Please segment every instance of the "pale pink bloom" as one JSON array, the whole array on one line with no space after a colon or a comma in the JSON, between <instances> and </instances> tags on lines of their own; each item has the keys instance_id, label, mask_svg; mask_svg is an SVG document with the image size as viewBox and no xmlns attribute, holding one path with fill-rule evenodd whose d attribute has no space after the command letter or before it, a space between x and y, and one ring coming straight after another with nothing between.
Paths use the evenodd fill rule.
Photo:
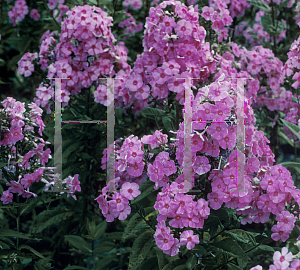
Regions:
<instances>
[{"instance_id":1,"label":"pale pink bloom","mask_svg":"<svg viewBox=\"0 0 300 270\"><path fill-rule=\"evenodd\" d=\"M140 195L141 191L139 191L139 185L136 183L131 183L127 182L123 184L121 190L120 189L121 194L129 200L132 200L139 195Z\"/></svg>"},{"instance_id":2,"label":"pale pink bloom","mask_svg":"<svg viewBox=\"0 0 300 270\"><path fill-rule=\"evenodd\" d=\"M183 247L183 245L187 245L187 249L192 250L190 249L194 248L195 244L197 244L199 243L199 239L198 235L194 235L194 234L192 230L184 230L180 236L180 243Z\"/></svg>"},{"instance_id":3,"label":"pale pink bloom","mask_svg":"<svg viewBox=\"0 0 300 270\"><path fill-rule=\"evenodd\" d=\"M285 247L283 247L281 251L281 253L278 251L275 252L273 256L274 263L275 262L277 262L281 265L281 269L287 269L289 267L289 263L292 259L292 255L293 256L291 252L288 252L288 249Z\"/></svg>"}]
</instances>

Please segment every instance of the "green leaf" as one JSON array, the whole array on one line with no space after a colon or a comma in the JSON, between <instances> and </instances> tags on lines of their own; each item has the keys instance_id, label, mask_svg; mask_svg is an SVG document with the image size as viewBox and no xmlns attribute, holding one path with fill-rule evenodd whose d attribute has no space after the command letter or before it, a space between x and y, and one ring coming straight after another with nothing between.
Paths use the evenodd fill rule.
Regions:
<instances>
[{"instance_id":1,"label":"green leaf","mask_svg":"<svg viewBox=\"0 0 300 270\"><path fill-rule=\"evenodd\" d=\"M20 245L19 248L19 250L23 249L27 249L29 250L34 254L39 257L43 259L46 259L43 255L31 247L27 245Z\"/></svg>"},{"instance_id":2,"label":"green leaf","mask_svg":"<svg viewBox=\"0 0 300 270\"><path fill-rule=\"evenodd\" d=\"M90 248L88 243L81 237L76 235L66 235L64 236L68 242L76 248L83 251L88 252L92 252L91 248Z\"/></svg>"},{"instance_id":3,"label":"green leaf","mask_svg":"<svg viewBox=\"0 0 300 270\"><path fill-rule=\"evenodd\" d=\"M115 16L113 23L115 25L121 22L122 21L123 21L130 17L131 16L127 16L125 10L122 10L115 12L115 14L114 18Z\"/></svg>"},{"instance_id":4,"label":"green leaf","mask_svg":"<svg viewBox=\"0 0 300 270\"><path fill-rule=\"evenodd\" d=\"M135 240L132 246L132 253L130 254L129 261L128 270L134 270L145 257L144 257L150 250L153 245L152 239L153 240L154 240L152 231L145 231L145 232L138 236Z\"/></svg>"},{"instance_id":5,"label":"green leaf","mask_svg":"<svg viewBox=\"0 0 300 270\"><path fill-rule=\"evenodd\" d=\"M67 162L67 160L71 153L78 149L78 147L79 147L83 144L80 142L76 142L78 143L74 143L70 145L67 149L63 151L63 161Z\"/></svg>"},{"instance_id":6,"label":"green leaf","mask_svg":"<svg viewBox=\"0 0 300 270\"><path fill-rule=\"evenodd\" d=\"M105 231L107 227L107 221L105 220L101 222L101 223L96 226L95 233L95 239L99 239L103 234Z\"/></svg>"},{"instance_id":7,"label":"green leaf","mask_svg":"<svg viewBox=\"0 0 300 270\"><path fill-rule=\"evenodd\" d=\"M221 241L210 244L212 245L219 248L232 253L238 256L241 260L241 265L239 265L243 268L247 265L247 261L250 259L237 242L234 241L230 238L226 238L222 240Z\"/></svg>"},{"instance_id":8,"label":"green leaf","mask_svg":"<svg viewBox=\"0 0 300 270\"><path fill-rule=\"evenodd\" d=\"M140 265L139 266L137 269L139 270L152 269L158 269L158 265L157 258L156 256L152 256L147 259Z\"/></svg>"},{"instance_id":9,"label":"green leaf","mask_svg":"<svg viewBox=\"0 0 300 270\"><path fill-rule=\"evenodd\" d=\"M299 141L300 139L300 137L298 133L299 133L300 129L298 126L292 123L280 118L280 119L287 128L298 138Z\"/></svg>"},{"instance_id":10,"label":"green leaf","mask_svg":"<svg viewBox=\"0 0 300 270\"><path fill-rule=\"evenodd\" d=\"M175 267L180 266L184 264L185 266L186 260L184 259L178 259L176 260L171 262L165 266L162 270L174 270Z\"/></svg>"},{"instance_id":11,"label":"green leaf","mask_svg":"<svg viewBox=\"0 0 300 270\"><path fill-rule=\"evenodd\" d=\"M262 2L258 0L253 0L251 1L247 1L247 3L251 3L250 4L257 7L262 10L266 12L271 12L271 8L265 3Z\"/></svg>"},{"instance_id":12,"label":"green leaf","mask_svg":"<svg viewBox=\"0 0 300 270\"><path fill-rule=\"evenodd\" d=\"M31 240L29 239L36 240L40 240L42 239L36 238L34 236L27 234L26 234L12 230L8 229L0 229L0 237L16 237L24 239L26 239Z\"/></svg>"},{"instance_id":13,"label":"green leaf","mask_svg":"<svg viewBox=\"0 0 300 270\"><path fill-rule=\"evenodd\" d=\"M162 118L162 122L164 126L168 133L170 130L174 130L174 128L173 123L171 118L167 116L163 116Z\"/></svg>"},{"instance_id":14,"label":"green leaf","mask_svg":"<svg viewBox=\"0 0 300 270\"><path fill-rule=\"evenodd\" d=\"M108 10L112 13L114 12L114 8L112 4L113 3L108 0L101 0L100 3L99 7L103 9L103 7L107 7Z\"/></svg>"},{"instance_id":15,"label":"green leaf","mask_svg":"<svg viewBox=\"0 0 300 270\"><path fill-rule=\"evenodd\" d=\"M41 232L48 227L54 225L54 224L57 225L63 220L67 219L68 218L74 214L74 212L63 212L65 213L60 213L50 218L45 222L41 223L39 223L39 225L36 231L36 233L40 233Z\"/></svg>"},{"instance_id":16,"label":"green leaf","mask_svg":"<svg viewBox=\"0 0 300 270\"><path fill-rule=\"evenodd\" d=\"M266 251L274 253L275 251L273 247L266 245L261 245L257 247L259 249L263 251Z\"/></svg>"},{"instance_id":17,"label":"green leaf","mask_svg":"<svg viewBox=\"0 0 300 270\"><path fill-rule=\"evenodd\" d=\"M90 270L88 268L80 266L67 266L67 267L62 270Z\"/></svg>"},{"instance_id":18,"label":"green leaf","mask_svg":"<svg viewBox=\"0 0 300 270\"><path fill-rule=\"evenodd\" d=\"M113 242L105 241L101 243L94 251L94 253L104 253L109 251L116 247L116 246Z\"/></svg>"},{"instance_id":19,"label":"green leaf","mask_svg":"<svg viewBox=\"0 0 300 270\"><path fill-rule=\"evenodd\" d=\"M137 269L137 267L141 265L149 254L151 249L156 245L153 236L153 232L152 234L151 232L150 237L146 243L144 240L143 246L139 253L137 258L133 261L135 265L136 266L131 269ZM156 263L157 265L157 261L156 259ZM130 259L129 262L130 264ZM130 269L129 267L128 269Z\"/></svg>"},{"instance_id":20,"label":"green leaf","mask_svg":"<svg viewBox=\"0 0 300 270\"><path fill-rule=\"evenodd\" d=\"M158 249L156 249L156 253L158 261L159 269L160 270L162 270L164 266L168 264L168 259L167 261L165 253L162 250Z\"/></svg>"},{"instance_id":21,"label":"green leaf","mask_svg":"<svg viewBox=\"0 0 300 270\"><path fill-rule=\"evenodd\" d=\"M232 263L228 263L227 266L227 270L242 270L244 269Z\"/></svg>"},{"instance_id":22,"label":"green leaf","mask_svg":"<svg viewBox=\"0 0 300 270\"><path fill-rule=\"evenodd\" d=\"M144 221L140 216L138 213L135 213L130 219L124 231L124 233L122 239L124 241L132 235L133 229L139 225L142 225ZM154 212L155 211L153 207L147 207L147 208L143 210L145 210L145 214L146 216L152 212Z\"/></svg>"},{"instance_id":23,"label":"green leaf","mask_svg":"<svg viewBox=\"0 0 300 270\"><path fill-rule=\"evenodd\" d=\"M153 116L162 116L166 115L166 112L160 109L154 108L150 108L148 107L146 108L140 112L142 116L148 118L146 117Z\"/></svg>"},{"instance_id":24,"label":"green leaf","mask_svg":"<svg viewBox=\"0 0 300 270\"><path fill-rule=\"evenodd\" d=\"M279 164L283 165L281 166L292 167L300 167L300 163L294 162L284 162Z\"/></svg>"},{"instance_id":25,"label":"green leaf","mask_svg":"<svg viewBox=\"0 0 300 270\"><path fill-rule=\"evenodd\" d=\"M123 236L123 232L113 232L109 233L104 233L102 236L102 238L117 240L121 240Z\"/></svg>"},{"instance_id":26,"label":"green leaf","mask_svg":"<svg viewBox=\"0 0 300 270\"><path fill-rule=\"evenodd\" d=\"M95 269L105 269L106 266L110 264L114 259L115 261L116 255L117 254L111 254L104 257L104 258L99 261L98 262Z\"/></svg>"},{"instance_id":27,"label":"green leaf","mask_svg":"<svg viewBox=\"0 0 300 270\"><path fill-rule=\"evenodd\" d=\"M239 229L235 229L235 230L228 231L224 231L222 234L229 236L233 239L237 241L245 244L249 243L250 242L245 239L248 239L247 235L244 231L244 230Z\"/></svg>"},{"instance_id":28,"label":"green leaf","mask_svg":"<svg viewBox=\"0 0 300 270\"><path fill-rule=\"evenodd\" d=\"M205 255L209 254L208 252L203 246L199 245L195 245L194 249L193 247L193 252L198 253L204 256Z\"/></svg>"},{"instance_id":29,"label":"green leaf","mask_svg":"<svg viewBox=\"0 0 300 270\"><path fill-rule=\"evenodd\" d=\"M21 208L20 215L25 215L32 212L32 211L41 200L41 196L36 197L38 198L30 198L26 204Z\"/></svg>"},{"instance_id":30,"label":"green leaf","mask_svg":"<svg viewBox=\"0 0 300 270\"><path fill-rule=\"evenodd\" d=\"M298 103L298 99L297 98L292 96L291 99L292 97L292 101Z\"/></svg>"},{"instance_id":31,"label":"green leaf","mask_svg":"<svg viewBox=\"0 0 300 270\"><path fill-rule=\"evenodd\" d=\"M156 190L154 188L154 182L147 180L146 182L142 183L139 189L141 192L141 194L134 199L131 203L132 204L134 204L138 202L146 197L150 194L156 192Z\"/></svg>"},{"instance_id":32,"label":"green leaf","mask_svg":"<svg viewBox=\"0 0 300 270\"><path fill-rule=\"evenodd\" d=\"M89 219L87 219L87 223L86 227L88 232L91 237L91 239L96 240L95 236L96 228L96 224L94 220L93 219L91 223Z\"/></svg>"},{"instance_id":33,"label":"green leaf","mask_svg":"<svg viewBox=\"0 0 300 270\"><path fill-rule=\"evenodd\" d=\"M186 264L185 264L188 269L191 270L194 268L197 263L198 262L197 257L196 255L192 255L187 261ZM175 270L177 268L176 266Z\"/></svg>"},{"instance_id":34,"label":"green leaf","mask_svg":"<svg viewBox=\"0 0 300 270\"><path fill-rule=\"evenodd\" d=\"M263 27L264 30L269 33L270 29L270 28L272 25L272 18L270 16L266 15L267 16L262 16L261 19L261 23Z\"/></svg>"}]
</instances>

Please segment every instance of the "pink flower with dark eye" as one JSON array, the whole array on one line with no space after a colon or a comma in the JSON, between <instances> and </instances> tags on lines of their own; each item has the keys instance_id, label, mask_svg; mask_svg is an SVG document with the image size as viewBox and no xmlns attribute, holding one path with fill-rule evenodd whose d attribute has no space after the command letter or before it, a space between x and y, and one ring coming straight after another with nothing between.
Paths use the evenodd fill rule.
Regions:
<instances>
[{"instance_id":1,"label":"pink flower with dark eye","mask_svg":"<svg viewBox=\"0 0 300 270\"><path fill-rule=\"evenodd\" d=\"M204 174L210 170L211 166L209 163L209 161L207 157L203 156L197 156L197 166L200 166L196 169L196 173L200 175Z\"/></svg>"},{"instance_id":2,"label":"pink flower with dark eye","mask_svg":"<svg viewBox=\"0 0 300 270\"><path fill-rule=\"evenodd\" d=\"M163 250L169 250L172 246L173 245L175 240L174 239L172 235L165 233L161 233L163 234L160 234L155 237L156 243L159 248Z\"/></svg>"},{"instance_id":3,"label":"pink flower with dark eye","mask_svg":"<svg viewBox=\"0 0 300 270\"><path fill-rule=\"evenodd\" d=\"M8 191L10 190L6 190L5 192L4 190L2 197L1 195L1 200L3 203L4 204L10 204L8 203L12 202L13 198L13 194Z\"/></svg>"},{"instance_id":4,"label":"pink flower with dark eye","mask_svg":"<svg viewBox=\"0 0 300 270\"><path fill-rule=\"evenodd\" d=\"M202 12L201 16L206 20L210 20L214 12L214 9L211 7L206 6L202 8Z\"/></svg>"},{"instance_id":5,"label":"pink flower with dark eye","mask_svg":"<svg viewBox=\"0 0 300 270\"><path fill-rule=\"evenodd\" d=\"M176 61L172 60L168 62L164 62L162 66L162 69L163 67L165 73L168 75L175 75L179 73L180 67L180 66Z\"/></svg>"},{"instance_id":6,"label":"pink flower with dark eye","mask_svg":"<svg viewBox=\"0 0 300 270\"><path fill-rule=\"evenodd\" d=\"M288 249L285 247L283 247L281 251L281 253L278 251L275 252L273 256L273 258L274 262L278 262L280 265L282 270L283 269L287 269L289 266L289 262L292 261L292 256L293 256L291 252L288 252Z\"/></svg>"},{"instance_id":7,"label":"pink flower with dark eye","mask_svg":"<svg viewBox=\"0 0 300 270\"><path fill-rule=\"evenodd\" d=\"M132 200L139 195L140 195L139 186L137 183L131 183L127 182L123 184L121 189L120 191L123 196L129 200Z\"/></svg>"},{"instance_id":8,"label":"pink flower with dark eye","mask_svg":"<svg viewBox=\"0 0 300 270\"><path fill-rule=\"evenodd\" d=\"M226 123L220 122L214 122L208 127L207 132L211 135L212 135L214 139L220 140L225 137L228 133L227 127Z\"/></svg>"},{"instance_id":9,"label":"pink flower with dark eye","mask_svg":"<svg viewBox=\"0 0 300 270\"><path fill-rule=\"evenodd\" d=\"M24 193L24 189L22 185L21 184L14 181L10 181L10 183L7 183L6 186L11 186L8 189L10 192L15 193L23 194Z\"/></svg>"},{"instance_id":10,"label":"pink flower with dark eye","mask_svg":"<svg viewBox=\"0 0 300 270\"><path fill-rule=\"evenodd\" d=\"M113 197L113 200L117 201L116 202L116 208L119 212L120 211L124 209L127 204L128 206L128 199L123 196L121 195L123 194L118 193L114 193Z\"/></svg>"},{"instance_id":11,"label":"pink flower with dark eye","mask_svg":"<svg viewBox=\"0 0 300 270\"><path fill-rule=\"evenodd\" d=\"M186 245L187 245L187 249L192 250L190 249L194 248L195 244L197 244L199 243L199 239L198 235L194 235L194 234L192 230L187 230L183 232L182 233L180 236L180 242L181 246Z\"/></svg>"},{"instance_id":12,"label":"pink flower with dark eye","mask_svg":"<svg viewBox=\"0 0 300 270\"><path fill-rule=\"evenodd\" d=\"M129 150L127 154L127 160L130 164L139 163L143 160L143 156L144 152L140 149L138 149L140 148L136 145L129 149Z\"/></svg>"},{"instance_id":13,"label":"pink flower with dark eye","mask_svg":"<svg viewBox=\"0 0 300 270\"><path fill-rule=\"evenodd\" d=\"M127 170L128 174L129 174L135 177L141 176L144 168L144 164L142 160L141 162L136 162L132 164L129 164L128 168L127 166Z\"/></svg>"},{"instance_id":14,"label":"pink flower with dark eye","mask_svg":"<svg viewBox=\"0 0 300 270\"><path fill-rule=\"evenodd\" d=\"M231 108L230 108L221 102L216 101L216 106L212 108L212 113L216 115L217 121L224 121L229 115L230 117L231 112Z\"/></svg>"},{"instance_id":15,"label":"pink flower with dark eye","mask_svg":"<svg viewBox=\"0 0 300 270\"><path fill-rule=\"evenodd\" d=\"M126 87L130 90L129 91L135 92L143 86L143 81L141 76L136 74L137 75L134 75L130 76L126 83Z\"/></svg>"},{"instance_id":16,"label":"pink flower with dark eye","mask_svg":"<svg viewBox=\"0 0 300 270\"><path fill-rule=\"evenodd\" d=\"M12 127L10 130L11 135L10 138L11 143L13 143L13 144L17 142L18 141L22 140L24 137L22 133L22 131L21 127Z\"/></svg>"},{"instance_id":17,"label":"pink flower with dark eye","mask_svg":"<svg viewBox=\"0 0 300 270\"><path fill-rule=\"evenodd\" d=\"M176 26L175 29L176 33L179 37L183 37L188 36L192 33L192 27L191 23L185 20L182 20L178 21Z\"/></svg>"},{"instance_id":18,"label":"pink flower with dark eye","mask_svg":"<svg viewBox=\"0 0 300 270\"><path fill-rule=\"evenodd\" d=\"M30 17L34 20L37 21L40 17L40 15L36 9L32 9L30 13Z\"/></svg>"}]
</instances>

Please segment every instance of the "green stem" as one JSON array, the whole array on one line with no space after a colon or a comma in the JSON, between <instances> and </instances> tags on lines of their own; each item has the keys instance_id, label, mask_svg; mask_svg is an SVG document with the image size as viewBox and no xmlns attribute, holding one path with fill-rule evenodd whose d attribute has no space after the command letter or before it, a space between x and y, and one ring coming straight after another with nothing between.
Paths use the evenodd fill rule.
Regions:
<instances>
[{"instance_id":1,"label":"green stem","mask_svg":"<svg viewBox=\"0 0 300 270\"><path fill-rule=\"evenodd\" d=\"M129 201L129 205L134 211L135 212L139 214L147 224L147 225L151 227L153 231L156 231L156 229L150 224L148 222L141 214L137 209L134 208L136 207L132 207L131 203Z\"/></svg>"},{"instance_id":2,"label":"green stem","mask_svg":"<svg viewBox=\"0 0 300 270\"><path fill-rule=\"evenodd\" d=\"M50 13L53 20L58 28L59 32L61 30L61 26L56 20L53 16L53 13L49 8L45 0L44 0L44 4L47 11Z\"/></svg>"},{"instance_id":3,"label":"green stem","mask_svg":"<svg viewBox=\"0 0 300 270\"><path fill-rule=\"evenodd\" d=\"M275 10L273 0L271 0L272 12L272 23L275 28L275 16L276 8ZM276 35L274 35L273 38L273 44L274 42L273 47L274 54L275 56L277 55L276 46Z\"/></svg>"},{"instance_id":4,"label":"green stem","mask_svg":"<svg viewBox=\"0 0 300 270\"><path fill-rule=\"evenodd\" d=\"M226 265L230 262L231 262L237 258L233 258L229 260L225 263L213 269L214 270L218 269ZM247 253L256 248L261 244L259 244L255 246L244 252Z\"/></svg>"}]
</instances>

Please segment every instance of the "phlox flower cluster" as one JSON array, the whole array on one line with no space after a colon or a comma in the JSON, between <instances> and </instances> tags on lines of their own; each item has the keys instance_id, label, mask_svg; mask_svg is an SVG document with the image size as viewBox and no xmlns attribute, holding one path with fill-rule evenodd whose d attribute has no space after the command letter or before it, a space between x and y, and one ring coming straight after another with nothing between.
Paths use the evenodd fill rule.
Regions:
<instances>
[{"instance_id":1,"label":"phlox flower cluster","mask_svg":"<svg viewBox=\"0 0 300 270\"><path fill-rule=\"evenodd\" d=\"M48 7L52 10L54 10L57 4L61 5L64 4L64 0L48 0Z\"/></svg>"},{"instance_id":2,"label":"phlox flower cluster","mask_svg":"<svg viewBox=\"0 0 300 270\"><path fill-rule=\"evenodd\" d=\"M26 77L31 76L34 71L34 65L32 62L38 58L38 54L36 53L31 53L27 52L27 53L23 55L21 59L19 60L18 65L18 73L25 76Z\"/></svg>"},{"instance_id":3,"label":"phlox flower cluster","mask_svg":"<svg viewBox=\"0 0 300 270\"><path fill-rule=\"evenodd\" d=\"M136 112L148 106L148 97L153 98L157 97L158 101L164 100L170 92L169 91L177 93L176 99L183 105L183 97L184 89L183 84L184 80L178 78L190 76L197 78L201 77L203 81L206 81L209 73L214 71L213 60L209 48L209 43L204 43L206 32L202 26L199 26L198 19L197 7L192 7L188 8L179 1L164 1L155 8L151 6L149 15L146 19L143 44L144 50L143 54L138 56L133 69L131 71L126 82L125 89L119 90L126 93L131 96L127 105L134 104L134 111ZM196 83L197 79L192 82Z\"/></svg>"},{"instance_id":4,"label":"phlox flower cluster","mask_svg":"<svg viewBox=\"0 0 300 270\"><path fill-rule=\"evenodd\" d=\"M30 11L30 16L33 20L38 21L39 17L40 19L40 15L38 11L39 10L33 9Z\"/></svg>"},{"instance_id":5,"label":"phlox flower cluster","mask_svg":"<svg viewBox=\"0 0 300 270\"><path fill-rule=\"evenodd\" d=\"M192 230L184 230L180 236L180 239L174 238L174 232L171 232L170 227L166 226L166 222L167 218L171 219L169 222L169 226L176 228L182 228L186 227L197 228L203 228L204 223L204 219L206 219L210 213L210 209L207 202L203 199L199 199L197 202L193 200L195 196L182 194L183 184L178 177L177 180L171 184L167 184L157 196L157 199L154 207L159 213L157 217L158 222L157 229L154 235L157 245L161 249L168 255L175 256L178 252L180 246L186 245L188 249L192 249L195 245L199 243L199 239L197 235L194 235Z\"/></svg>"},{"instance_id":6,"label":"phlox flower cluster","mask_svg":"<svg viewBox=\"0 0 300 270\"><path fill-rule=\"evenodd\" d=\"M54 9L53 12L53 17L57 20L55 21L62 22L63 18L64 18L66 13L67 13L68 10L69 12L69 7L65 5L59 4L57 9Z\"/></svg>"},{"instance_id":7,"label":"phlox flower cluster","mask_svg":"<svg viewBox=\"0 0 300 270\"><path fill-rule=\"evenodd\" d=\"M14 27L17 23L22 21L29 12L28 7L25 0L17 0L15 3L15 4L11 11L8 12L8 16L10 17L10 20Z\"/></svg>"},{"instance_id":8,"label":"phlox flower cluster","mask_svg":"<svg viewBox=\"0 0 300 270\"><path fill-rule=\"evenodd\" d=\"M170 159L169 153L164 151L164 146L167 142L167 138L161 140L159 146L162 150L155 158L153 163L148 162L145 169L150 180L155 182L155 188L162 187L162 191L159 195L155 204L155 209L159 211L157 218L158 222L170 220L168 225L174 228L183 228L188 226L194 228L201 228L204 223L204 219L208 217L210 208L216 210L222 207L224 202L226 207L237 209L237 215L243 215L242 224L251 223L265 223L269 218L271 212L275 215L277 223L272 228L272 239L286 241L298 218L286 209L286 204L291 203L292 197L299 204L300 192L295 188L290 172L281 165L273 166L274 156L262 131L258 131L254 125L255 121L254 113L251 107L252 99L245 98L244 111L246 157L241 151L235 149L237 139L236 134L242 133L238 126L224 122L236 117L238 110L235 105L238 98L236 94L237 82L223 78L229 78L220 73L215 74L216 82L199 89L196 96L192 96L192 119L199 122L193 123L191 137L192 177L197 178L202 175L208 174L208 178L211 182L212 191L207 196L208 200L198 200L200 213L194 211L195 203L192 196L183 194L184 188L187 184L182 173L185 150L184 139L189 135L184 133L183 123L181 123L174 145L176 149L176 163ZM163 234L156 238L157 245L169 254L176 254L179 246L179 240L174 238L167 228ZM144 144L150 144L151 148L159 145L151 146L151 139L153 135L146 135L141 139L142 145L137 148L133 142L130 146L135 150L135 159L141 160L144 149ZM129 152L120 154L121 159L117 164L117 169L125 171L130 175L128 168L133 161ZM237 177L244 179L243 183L237 183ZM238 73L236 79L246 73ZM137 175L143 175L143 169Z\"/></svg>"},{"instance_id":9,"label":"phlox flower cluster","mask_svg":"<svg viewBox=\"0 0 300 270\"><path fill-rule=\"evenodd\" d=\"M143 28L143 23L136 24L136 20L135 19L130 13L126 13L126 16L130 17L126 19L125 20L120 22L118 25L119 27L124 28L125 26L124 34L128 33L129 34L125 36L124 35L123 40L125 40L130 37L133 33L141 31Z\"/></svg>"},{"instance_id":10,"label":"phlox flower cluster","mask_svg":"<svg viewBox=\"0 0 300 270\"><path fill-rule=\"evenodd\" d=\"M288 249L285 247L283 247L281 251L276 251L273 256L273 265L272 263L269 267L269 270L299 270L300 268L300 260L298 259L294 259L293 261L293 256L291 252L288 252ZM258 265L256 266L251 268L250 270L263 270L262 266Z\"/></svg>"},{"instance_id":11,"label":"phlox flower cluster","mask_svg":"<svg viewBox=\"0 0 300 270\"><path fill-rule=\"evenodd\" d=\"M142 1L140 0L126 0L122 2L122 6L123 5L126 12L128 11L128 7L130 7L134 10L138 10L142 8Z\"/></svg>"},{"instance_id":12,"label":"phlox flower cluster","mask_svg":"<svg viewBox=\"0 0 300 270\"><path fill-rule=\"evenodd\" d=\"M295 68L292 63L297 63L297 56L290 51L290 57L284 65L273 53L271 50L263 48L262 46L255 46L250 52L244 47L240 48L236 43L231 42L230 45L233 53L226 52L219 60L218 64L227 75L232 76L234 69L230 69L228 65L233 61L238 65L240 69L247 70L243 72L246 76L250 76L247 80L247 90L245 94L247 98L252 98L254 102L252 105L255 108L265 106L271 111L277 110L282 112L286 115L284 120L296 124L300 116L297 103L293 102L292 97L294 96L291 91L287 90L280 85L284 83L284 79L293 75ZM297 139L288 128L284 126L284 130L287 136L292 139ZM268 85L267 87L259 85L264 75L266 76ZM269 119L273 121L273 126L274 126L276 119ZM256 95L264 91L264 94ZM296 49L294 45L290 47Z\"/></svg>"},{"instance_id":13,"label":"phlox flower cluster","mask_svg":"<svg viewBox=\"0 0 300 270\"><path fill-rule=\"evenodd\" d=\"M108 192L107 187L102 188L102 194L95 199L99 203L99 207L102 211L104 217L105 217L107 222L112 222L116 217L120 220L125 220L131 212L131 208L129 205L129 200L132 200L136 197L141 193L138 189L139 189L139 184L132 182L133 183L125 182L122 186L119 192L114 192L111 197L112 192ZM106 199L110 199L109 201Z\"/></svg>"},{"instance_id":14,"label":"phlox flower cluster","mask_svg":"<svg viewBox=\"0 0 300 270\"><path fill-rule=\"evenodd\" d=\"M117 91L124 82L124 78L131 67L127 63L127 49L121 44L117 45L113 44L116 40L111 32L112 20L102 9L86 5L84 6L76 6L71 10L67 11L66 16L62 21L62 34L46 32L41 39L42 43L39 54L39 62L41 65L41 69L48 69L48 78L69 78L62 80L62 105L66 106L70 99L70 95L75 95L81 92L81 88L88 88L93 85L96 85L95 97L95 101L99 103L105 104L106 100L103 85L107 83L105 79L100 82L99 78L112 77L116 75L118 70L123 71L118 74L122 80L118 80L115 85ZM38 106L46 107L47 113L51 112L50 108L54 94L54 79L50 79L50 84L43 82L37 90L37 97L33 99ZM117 103L116 106L119 107L121 102L127 98L124 92L117 93L115 95ZM62 5L61 9L66 10Z\"/></svg>"},{"instance_id":15,"label":"phlox flower cluster","mask_svg":"<svg viewBox=\"0 0 300 270\"><path fill-rule=\"evenodd\" d=\"M8 190L4 191L1 197L1 201L5 204L12 202L13 198L13 193L17 193L24 198L37 197L37 195L29 190L33 182L48 182L42 178L46 171L47 170L51 171L51 168L39 166L41 165L45 166L48 161L51 152L50 148L45 150L43 149L46 144L50 144L49 142L45 142L41 137L34 136L34 127L39 128L39 135L42 136L42 132L45 126L41 117L42 113L42 109L38 107L36 103L31 103L28 107L32 110L28 113L25 108L25 104L18 101L11 97L7 97L2 103L4 108L0 110L1 118L1 128L0 133L4 137L0 142L0 147L4 149L8 154L8 159L7 164L1 171L2 178L7 182ZM18 179L13 180L9 179L6 179L2 170L7 170L14 175L16 174L16 166L18 166L19 172ZM25 142L30 145L30 150L24 156L18 150L17 145ZM72 182L67 182L71 187L70 192L79 191L80 188L77 174L76 179ZM16 164L16 159L21 160ZM6 162L2 157L2 162Z\"/></svg>"},{"instance_id":16,"label":"phlox flower cluster","mask_svg":"<svg viewBox=\"0 0 300 270\"><path fill-rule=\"evenodd\" d=\"M209 6L202 7L202 11L201 15L205 20L213 22L212 23L212 29L216 31L218 34L218 41L221 42L227 39L228 35L228 28L225 28L225 26L230 26L233 20L228 9L227 10L227 5L225 1L219 0L211 0L213 1L209 1Z\"/></svg>"}]
</instances>

